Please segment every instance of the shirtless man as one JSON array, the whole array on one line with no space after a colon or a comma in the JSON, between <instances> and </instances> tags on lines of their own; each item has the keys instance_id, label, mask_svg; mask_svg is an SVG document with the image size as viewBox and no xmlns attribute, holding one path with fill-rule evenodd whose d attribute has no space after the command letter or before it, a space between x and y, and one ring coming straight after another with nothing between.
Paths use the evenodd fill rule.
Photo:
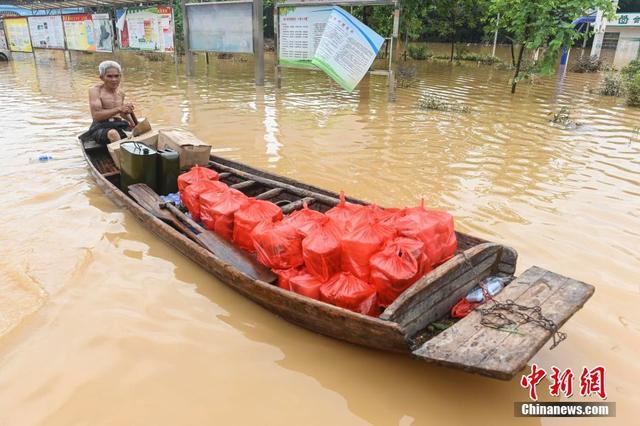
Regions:
<instances>
[{"instance_id":1,"label":"shirtless man","mask_svg":"<svg viewBox=\"0 0 640 426\"><path fill-rule=\"evenodd\" d=\"M121 67L117 62L111 61L105 61L99 64L100 79L102 80L102 84L95 85L89 89L89 103L93 122L89 130L90 138L101 144L106 144L117 141L126 137L125 129L135 127L130 114L134 111L134 104L124 102L125 94L119 87L121 80Z\"/></svg>"}]
</instances>

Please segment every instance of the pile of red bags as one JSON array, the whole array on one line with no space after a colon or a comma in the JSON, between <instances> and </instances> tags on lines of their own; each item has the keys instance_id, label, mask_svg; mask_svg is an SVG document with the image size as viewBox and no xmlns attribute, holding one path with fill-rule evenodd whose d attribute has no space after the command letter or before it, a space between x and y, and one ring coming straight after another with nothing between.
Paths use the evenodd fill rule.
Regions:
<instances>
[{"instance_id":1,"label":"pile of red bags","mask_svg":"<svg viewBox=\"0 0 640 426\"><path fill-rule=\"evenodd\" d=\"M426 209L423 201L419 207L400 209L383 209L373 205L348 204L341 192L339 204L323 214L306 206L284 218L280 207L271 202L253 199L217 180L218 174L203 167L195 167L179 177L181 199L195 220L202 220L205 227L232 241L239 247L256 254L257 260L277 273L280 288L363 314L376 316L405 290L425 274L454 255L457 248L453 217L445 212Z\"/></svg>"}]
</instances>

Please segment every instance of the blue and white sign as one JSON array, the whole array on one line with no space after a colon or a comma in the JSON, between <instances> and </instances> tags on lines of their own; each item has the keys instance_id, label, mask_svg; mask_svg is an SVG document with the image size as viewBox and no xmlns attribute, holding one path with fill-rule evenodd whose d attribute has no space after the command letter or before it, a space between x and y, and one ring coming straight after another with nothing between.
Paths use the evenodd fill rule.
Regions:
<instances>
[{"instance_id":1,"label":"blue and white sign","mask_svg":"<svg viewBox=\"0 0 640 426\"><path fill-rule=\"evenodd\" d=\"M341 86L346 90L350 92L356 87L370 67L385 39L343 9L337 6L332 8L321 38L312 61L313 64L324 71Z\"/></svg>"}]
</instances>

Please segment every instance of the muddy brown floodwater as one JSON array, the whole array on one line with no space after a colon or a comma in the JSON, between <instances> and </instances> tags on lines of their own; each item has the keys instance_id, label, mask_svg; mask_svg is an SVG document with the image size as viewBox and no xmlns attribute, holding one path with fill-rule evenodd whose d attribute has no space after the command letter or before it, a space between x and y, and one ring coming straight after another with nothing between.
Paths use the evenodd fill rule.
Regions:
<instances>
[{"instance_id":1,"label":"muddy brown floodwater","mask_svg":"<svg viewBox=\"0 0 640 426\"><path fill-rule=\"evenodd\" d=\"M74 54L70 63L61 52L41 51L36 56L16 55L15 61L0 64L0 399L0 425L138 424L380 424L630 424L637 418L640 376L640 110L626 107L622 98L604 98L596 95L601 76L570 73L521 84L515 97L509 94L509 72L476 64L418 63L416 80L410 88L399 88L396 103L388 104L386 78L374 75L349 95L319 72L286 71L281 90L275 90L271 72L262 90L252 85L253 63L234 60L197 61L195 77L189 78L169 60L155 63L136 55L119 55L125 66L124 88L142 116L148 116L156 128L183 127L212 144L216 154L387 206L417 205L423 196L429 206L451 211L460 230L515 247L520 254L518 273L535 264L595 285L596 295L563 327L570 337L554 350L543 348L534 361L548 369L605 366L608 401L618 403L616 419L514 419L512 402L528 400L518 381L497 381L335 341L287 323L235 293L144 229L130 214L123 213L102 194L88 172L74 137L88 126L87 87L97 81L97 64L107 56ZM421 110L417 103L429 94L470 106L468 113ZM569 107L578 127L551 125L548 119L563 106ZM43 152L54 158L47 162L29 161Z\"/></svg>"}]
</instances>

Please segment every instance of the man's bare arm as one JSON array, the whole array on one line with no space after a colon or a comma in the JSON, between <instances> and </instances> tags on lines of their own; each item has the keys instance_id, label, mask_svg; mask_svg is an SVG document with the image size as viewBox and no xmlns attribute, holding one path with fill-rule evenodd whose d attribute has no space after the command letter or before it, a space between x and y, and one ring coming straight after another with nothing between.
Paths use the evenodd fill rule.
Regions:
<instances>
[{"instance_id":1,"label":"man's bare arm","mask_svg":"<svg viewBox=\"0 0 640 426\"><path fill-rule=\"evenodd\" d=\"M102 107L102 103L99 96L100 92L98 87L94 87L89 90L89 99L90 109L92 117L95 121L104 121L110 118L120 114L130 113L130 107L123 105L108 109L105 109Z\"/></svg>"},{"instance_id":2,"label":"man's bare arm","mask_svg":"<svg viewBox=\"0 0 640 426\"><path fill-rule=\"evenodd\" d=\"M125 93L121 91L122 97L122 105L126 105L129 109L126 113L121 114L122 118L123 118L127 121L128 121L129 125L131 128L135 127L135 124L131 115L132 112L133 114L134 106L132 103L125 103Z\"/></svg>"}]
</instances>

